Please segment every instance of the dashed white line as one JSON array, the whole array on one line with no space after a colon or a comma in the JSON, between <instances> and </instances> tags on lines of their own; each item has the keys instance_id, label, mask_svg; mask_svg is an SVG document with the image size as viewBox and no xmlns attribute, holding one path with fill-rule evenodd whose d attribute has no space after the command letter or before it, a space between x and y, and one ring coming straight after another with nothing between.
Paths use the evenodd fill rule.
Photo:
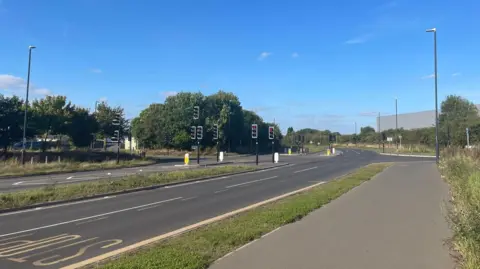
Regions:
<instances>
[{"instance_id":1,"label":"dashed white line","mask_svg":"<svg viewBox=\"0 0 480 269\"><path fill-rule=\"evenodd\" d=\"M66 179L69 180L73 178L73 176L71 176Z\"/></svg>"},{"instance_id":2,"label":"dashed white line","mask_svg":"<svg viewBox=\"0 0 480 269\"><path fill-rule=\"evenodd\" d=\"M213 192L216 194L224 192L230 190L228 189L222 189L224 190L220 190Z\"/></svg>"},{"instance_id":3,"label":"dashed white line","mask_svg":"<svg viewBox=\"0 0 480 269\"><path fill-rule=\"evenodd\" d=\"M186 201L191 200L199 197L197 196L192 196L194 197L190 197L182 199L181 201Z\"/></svg>"},{"instance_id":4,"label":"dashed white line","mask_svg":"<svg viewBox=\"0 0 480 269\"><path fill-rule=\"evenodd\" d=\"M157 204L159 205L156 205L148 207L137 209L137 211L141 212L142 211L151 209L156 208L160 206L161 206L161 204Z\"/></svg>"},{"instance_id":5,"label":"dashed white line","mask_svg":"<svg viewBox=\"0 0 480 269\"><path fill-rule=\"evenodd\" d=\"M293 173L299 173L311 170L318 168L316 165L315 167L313 167L301 170L296 171Z\"/></svg>"},{"instance_id":6,"label":"dashed white line","mask_svg":"<svg viewBox=\"0 0 480 269\"><path fill-rule=\"evenodd\" d=\"M275 178L279 177L278 176L274 176L272 177L261 179L255 180L246 182L233 185L231 185L224 188L231 188L241 186L252 183L263 181Z\"/></svg>"},{"instance_id":7,"label":"dashed white line","mask_svg":"<svg viewBox=\"0 0 480 269\"><path fill-rule=\"evenodd\" d=\"M77 226L80 225L89 223L102 220L105 219L109 218L107 217L100 217L102 218L98 218L85 221L84 222L80 222L76 223Z\"/></svg>"},{"instance_id":8,"label":"dashed white line","mask_svg":"<svg viewBox=\"0 0 480 269\"><path fill-rule=\"evenodd\" d=\"M44 226L38 227L16 232L5 234L0 235L0 238L23 233L40 230L48 228L55 227L76 222L88 220L96 218L110 215L127 211L129 211L141 208L150 206L164 203L184 198L182 197L178 197L170 199L169 199L143 205L127 208L110 212L100 214L73 220L62 222Z\"/></svg>"}]
</instances>

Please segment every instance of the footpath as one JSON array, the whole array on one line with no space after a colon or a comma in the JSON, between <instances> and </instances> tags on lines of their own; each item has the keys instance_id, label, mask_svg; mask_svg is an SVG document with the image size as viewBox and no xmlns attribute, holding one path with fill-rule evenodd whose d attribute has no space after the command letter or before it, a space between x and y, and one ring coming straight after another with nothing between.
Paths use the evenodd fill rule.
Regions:
<instances>
[{"instance_id":1,"label":"footpath","mask_svg":"<svg viewBox=\"0 0 480 269\"><path fill-rule=\"evenodd\" d=\"M445 216L448 198L448 186L443 182L437 169L433 162L395 164L374 179L365 183L309 215L300 221L283 227L276 231L235 251L214 263L210 269L385 269L454 269L455 265L445 242L451 235Z\"/></svg>"}]
</instances>

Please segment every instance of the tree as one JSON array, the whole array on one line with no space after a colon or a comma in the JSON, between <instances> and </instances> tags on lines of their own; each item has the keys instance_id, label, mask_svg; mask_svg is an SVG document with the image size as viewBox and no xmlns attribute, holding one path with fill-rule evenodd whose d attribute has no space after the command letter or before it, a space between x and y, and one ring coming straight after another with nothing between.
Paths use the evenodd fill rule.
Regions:
<instances>
[{"instance_id":1,"label":"tree","mask_svg":"<svg viewBox=\"0 0 480 269\"><path fill-rule=\"evenodd\" d=\"M439 143L446 145L464 146L467 144L465 131L467 127L472 127L479 123L480 123L480 119L477 108L473 103L462 97L454 95L450 95L441 103L441 113L439 117L439 124L440 128L439 139Z\"/></svg>"},{"instance_id":2,"label":"tree","mask_svg":"<svg viewBox=\"0 0 480 269\"><path fill-rule=\"evenodd\" d=\"M66 134L67 132L68 119L70 118L73 108L70 102L67 102L67 98L64 96L46 96L45 98L34 100L32 103L33 119L34 125L38 132L43 135L42 151L45 151L46 147L46 140L50 134L57 135Z\"/></svg>"},{"instance_id":3,"label":"tree","mask_svg":"<svg viewBox=\"0 0 480 269\"><path fill-rule=\"evenodd\" d=\"M161 147L166 145L165 137L170 136L170 138L172 134L168 133L167 127L165 125L165 112L163 104L151 104L150 106L142 111L139 116L133 119L131 125L132 136L136 138L139 143L143 146L149 148L154 148Z\"/></svg>"},{"instance_id":4,"label":"tree","mask_svg":"<svg viewBox=\"0 0 480 269\"><path fill-rule=\"evenodd\" d=\"M92 141L94 135L98 130L98 124L94 116L95 115L90 114L88 110L83 108L76 107L72 110L70 120L69 118L68 132L73 144L77 147L85 147L89 146Z\"/></svg>"},{"instance_id":5,"label":"tree","mask_svg":"<svg viewBox=\"0 0 480 269\"><path fill-rule=\"evenodd\" d=\"M103 103L98 104L96 113L94 113L95 118L98 123L98 137L104 139L104 150L106 150L107 144L107 139L116 136L114 131L119 130L120 132L120 139L122 139L126 133L126 131L128 128L128 121L124 115L124 109L119 106L115 107L111 107L105 102L101 102ZM119 126L115 125L113 121L118 119L120 124Z\"/></svg>"},{"instance_id":6,"label":"tree","mask_svg":"<svg viewBox=\"0 0 480 269\"><path fill-rule=\"evenodd\" d=\"M15 96L10 98L2 96L0 93L0 146L3 150L5 155L9 146L16 141L21 141L23 134L23 102L19 98Z\"/></svg>"}]
</instances>

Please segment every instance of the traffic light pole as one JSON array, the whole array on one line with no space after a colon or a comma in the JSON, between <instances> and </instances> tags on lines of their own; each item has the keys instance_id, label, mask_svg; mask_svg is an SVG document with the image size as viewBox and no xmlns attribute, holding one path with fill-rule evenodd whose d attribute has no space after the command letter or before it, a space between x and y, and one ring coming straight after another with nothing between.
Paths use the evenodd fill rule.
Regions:
<instances>
[{"instance_id":1,"label":"traffic light pole","mask_svg":"<svg viewBox=\"0 0 480 269\"><path fill-rule=\"evenodd\" d=\"M259 153L258 150L259 152L258 147L258 137L256 140L256 165L258 165L258 160L259 156L258 153Z\"/></svg>"},{"instance_id":2,"label":"traffic light pole","mask_svg":"<svg viewBox=\"0 0 480 269\"><path fill-rule=\"evenodd\" d=\"M272 163L275 163L274 153L275 151L275 144L273 139L272 142Z\"/></svg>"},{"instance_id":3,"label":"traffic light pole","mask_svg":"<svg viewBox=\"0 0 480 269\"><path fill-rule=\"evenodd\" d=\"M216 148L216 157L218 163L219 161L219 143L217 139Z\"/></svg>"},{"instance_id":4,"label":"traffic light pole","mask_svg":"<svg viewBox=\"0 0 480 269\"><path fill-rule=\"evenodd\" d=\"M119 136L120 132L118 129L117 138L117 149L116 164L118 165L120 161L120 141Z\"/></svg>"},{"instance_id":5,"label":"traffic light pole","mask_svg":"<svg viewBox=\"0 0 480 269\"><path fill-rule=\"evenodd\" d=\"M200 164L200 149L199 151L200 145L200 140L197 139L197 164Z\"/></svg>"}]
</instances>

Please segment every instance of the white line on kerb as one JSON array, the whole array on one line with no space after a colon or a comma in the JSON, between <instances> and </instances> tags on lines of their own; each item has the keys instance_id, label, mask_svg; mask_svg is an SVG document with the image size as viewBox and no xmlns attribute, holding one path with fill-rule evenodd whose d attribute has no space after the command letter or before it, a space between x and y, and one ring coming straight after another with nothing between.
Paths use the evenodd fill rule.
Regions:
<instances>
[{"instance_id":1,"label":"white line on kerb","mask_svg":"<svg viewBox=\"0 0 480 269\"><path fill-rule=\"evenodd\" d=\"M301 170L296 171L293 173L299 173L307 171L318 168L316 165L315 167L313 167Z\"/></svg>"},{"instance_id":2,"label":"white line on kerb","mask_svg":"<svg viewBox=\"0 0 480 269\"><path fill-rule=\"evenodd\" d=\"M255 180L246 182L233 185L231 185L224 188L231 188L240 186L256 182L258 182L271 179L276 178L279 176L274 176L272 177L261 179Z\"/></svg>"},{"instance_id":3,"label":"white line on kerb","mask_svg":"<svg viewBox=\"0 0 480 269\"><path fill-rule=\"evenodd\" d=\"M140 208L168 202L184 198L182 197L177 197L170 199L161 201L147 204L133 207L119 210L100 214L92 216L82 218L68 221L58 223L44 226L34 228L16 232L5 234L0 235L0 238L3 237L19 234L27 232L35 231L48 228L59 226L72 223L77 222L83 221L96 218L114 214L132 210Z\"/></svg>"}]
</instances>

